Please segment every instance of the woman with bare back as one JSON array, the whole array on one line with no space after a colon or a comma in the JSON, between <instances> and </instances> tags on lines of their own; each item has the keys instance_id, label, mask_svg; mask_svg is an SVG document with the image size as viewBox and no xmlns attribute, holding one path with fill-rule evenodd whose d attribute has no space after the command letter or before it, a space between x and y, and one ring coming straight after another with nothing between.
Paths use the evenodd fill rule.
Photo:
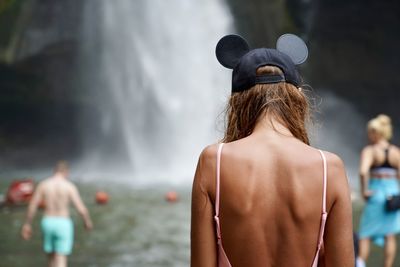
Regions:
<instances>
[{"instance_id":1,"label":"woman with bare back","mask_svg":"<svg viewBox=\"0 0 400 267\"><path fill-rule=\"evenodd\" d=\"M389 267L393 266L396 253L396 240L395 235L400 233L400 213L398 210L390 211L385 208L386 199L392 196L400 194L398 179L400 164L400 152L399 148L389 142L392 136L392 127L390 118L386 115L381 114L368 122L367 129L368 137L370 144L362 150L360 164L361 192L366 204L360 219L359 236L359 259L366 263L369 255L370 241L372 240L376 245L384 247L384 267Z\"/></svg>"},{"instance_id":2,"label":"woman with bare back","mask_svg":"<svg viewBox=\"0 0 400 267\"><path fill-rule=\"evenodd\" d=\"M232 91L227 108L227 127L222 143L206 147L200 156L193 184L192 196L191 243L191 267L230 267L260 267L285 266L308 267L312 266L343 267L354 267L354 259L350 192L344 167L340 158L334 154L316 149L310 146L305 124L308 118L309 109L307 98L301 87L301 80L295 65L304 62L307 57L307 48L302 40L295 35L287 34L278 39L277 49L262 48L250 50L245 40L236 35L228 35L220 40L216 49L217 58L223 66L233 69L232 82Z\"/></svg>"}]
</instances>

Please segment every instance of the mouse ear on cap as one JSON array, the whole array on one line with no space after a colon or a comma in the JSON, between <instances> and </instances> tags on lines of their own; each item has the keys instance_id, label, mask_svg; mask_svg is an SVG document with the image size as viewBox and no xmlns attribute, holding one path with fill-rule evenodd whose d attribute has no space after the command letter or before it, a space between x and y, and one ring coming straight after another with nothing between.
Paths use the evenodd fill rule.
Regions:
<instances>
[{"instance_id":1,"label":"mouse ear on cap","mask_svg":"<svg viewBox=\"0 0 400 267\"><path fill-rule=\"evenodd\" d=\"M284 34L278 38L276 45L277 50L289 56L296 65L303 64L301 63L305 62L308 56L308 50L307 46L303 40L299 37L293 34Z\"/></svg>"},{"instance_id":2,"label":"mouse ear on cap","mask_svg":"<svg viewBox=\"0 0 400 267\"><path fill-rule=\"evenodd\" d=\"M221 38L217 44L215 53L218 61L220 62L220 64L227 68L232 69L236 66L242 56L247 53L250 49L248 44L245 39L238 35L235 35L227 35Z\"/></svg>"}]
</instances>

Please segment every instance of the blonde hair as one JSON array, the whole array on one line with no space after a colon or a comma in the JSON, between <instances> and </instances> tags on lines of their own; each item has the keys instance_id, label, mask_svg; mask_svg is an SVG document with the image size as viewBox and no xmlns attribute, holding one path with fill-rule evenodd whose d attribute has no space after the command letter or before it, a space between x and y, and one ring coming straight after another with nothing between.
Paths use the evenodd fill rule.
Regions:
<instances>
[{"instance_id":1,"label":"blonde hair","mask_svg":"<svg viewBox=\"0 0 400 267\"><path fill-rule=\"evenodd\" d=\"M374 130L380 134L381 136L387 140L391 140L393 132L392 128L391 119L390 117L384 114L381 114L376 117L370 120L367 125L367 129L370 130Z\"/></svg>"},{"instance_id":2,"label":"blonde hair","mask_svg":"<svg viewBox=\"0 0 400 267\"><path fill-rule=\"evenodd\" d=\"M296 138L309 145L309 140L305 124L309 117L309 104L307 96L300 90L290 83L281 82L270 84L257 84L251 88L242 92L233 93L230 98L226 109L227 123L223 142L231 142L249 136L253 131L259 119L268 112L273 115L276 119L285 125ZM257 75L270 74L274 75L283 73L278 67L266 65L257 69Z\"/></svg>"}]
</instances>

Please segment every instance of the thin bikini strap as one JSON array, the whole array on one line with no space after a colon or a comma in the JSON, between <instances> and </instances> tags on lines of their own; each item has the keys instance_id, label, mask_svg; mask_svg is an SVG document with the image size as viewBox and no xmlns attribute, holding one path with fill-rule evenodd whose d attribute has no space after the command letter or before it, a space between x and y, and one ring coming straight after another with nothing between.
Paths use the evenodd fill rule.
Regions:
<instances>
[{"instance_id":1,"label":"thin bikini strap","mask_svg":"<svg viewBox=\"0 0 400 267\"><path fill-rule=\"evenodd\" d=\"M321 227L320 229L318 247L318 251L319 251L323 243L323 239L325 227L327 216L326 204L327 190L327 163L326 158L324 154L320 149L319 151L323 160L323 193L322 212Z\"/></svg>"},{"instance_id":2,"label":"thin bikini strap","mask_svg":"<svg viewBox=\"0 0 400 267\"><path fill-rule=\"evenodd\" d=\"M323 161L323 213L326 213L326 202L327 184L327 163L326 158L324 154L320 149L319 151L322 157Z\"/></svg>"},{"instance_id":3,"label":"thin bikini strap","mask_svg":"<svg viewBox=\"0 0 400 267\"><path fill-rule=\"evenodd\" d=\"M214 218L216 222L216 227L218 242L221 242L221 233L219 220L219 216L220 196L220 165L222 150L224 143L220 143L218 147L217 157L216 168L216 179L215 206L215 214Z\"/></svg>"},{"instance_id":4,"label":"thin bikini strap","mask_svg":"<svg viewBox=\"0 0 400 267\"><path fill-rule=\"evenodd\" d=\"M385 157L384 163L382 164L386 164L390 165L389 160L389 154L390 144L388 147L384 149Z\"/></svg>"},{"instance_id":5,"label":"thin bikini strap","mask_svg":"<svg viewBox=\"0 0 400 267\"><path fill-rule=\"evenodd\" d=\"M320 223L320 227L318 241L317 249L314 258L312 265L312 267L318 267L318 263L320 251L323 245L323 239L326 221L327 219L326 203L327 179L327 163L326 158L324 154L321 150L317 150L320 152L323 162L323 191L322 210L322 214Z\"/></svg>"}]
</instances>

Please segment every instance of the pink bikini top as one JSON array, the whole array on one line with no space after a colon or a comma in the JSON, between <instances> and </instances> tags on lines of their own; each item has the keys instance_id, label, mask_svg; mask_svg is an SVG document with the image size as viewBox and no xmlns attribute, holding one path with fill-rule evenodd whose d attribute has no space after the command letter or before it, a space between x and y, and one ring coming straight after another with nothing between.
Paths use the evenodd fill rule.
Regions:
<instances>
[{"instance_id":1,"label":"pink bikini top","mask_svg":"<svg viewBox=\"0 0 400 267\"><path fill-rule=\"evenodd\" d=\"M216 189L215 210L215 214L214 218L216 223L216 228L218 256L218 267L232 267L229 261L223 248L221 235L221 231L219 217L220 195L220 167L221 155L223 144L224 143L220 143L218 149L217 157L216 178ZM319 149L323 162L323 190L322 209L322 213L319 234L318 243L315 256L311 267L318 267L318 260L320 251L323 244L323 239L326 221L327 217L326 204L327 176L327 165L325 156L323 152Z\"/></svg>"}]
</instances>

